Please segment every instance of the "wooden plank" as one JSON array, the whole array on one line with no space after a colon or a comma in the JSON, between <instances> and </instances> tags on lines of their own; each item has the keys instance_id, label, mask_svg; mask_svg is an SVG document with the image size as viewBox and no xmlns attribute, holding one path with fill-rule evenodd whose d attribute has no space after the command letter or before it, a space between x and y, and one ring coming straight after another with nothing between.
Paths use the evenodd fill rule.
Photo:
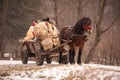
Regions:
<instances>
[{"instance_id":1,"label":"wooden plank","mask_svg":"<svg viewBox=\"0 0 120 80\"><path fill-rule=\"evenodd\" d=\"M51 53L56 51L63 47L65 45L69 43L70 42L72 41L68 41L64 42L64 43L57 46L53 48L48 51L44 51L47 53Z\"/></svg>"},{"instance_id":2,"label":"wooden plank","mask_svg":"<svg viewBox=\"0 0 120 80\"><path fill-rule=\"evenodd\" d=\"M50 57L57 57L61 54L58 53L56 54L50 55ZM67 53L63 53L63 57L65 55L69 55Z\"/></svg>"}]
</instances>

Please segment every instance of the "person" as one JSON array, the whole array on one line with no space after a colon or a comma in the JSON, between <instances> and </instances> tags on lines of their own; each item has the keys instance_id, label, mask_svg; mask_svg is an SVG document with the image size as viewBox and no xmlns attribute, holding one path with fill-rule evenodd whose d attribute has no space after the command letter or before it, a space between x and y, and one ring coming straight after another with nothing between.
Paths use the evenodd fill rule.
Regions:
<instances>
[{"instance_id":1,"label":"person","mask_svg":"<svg viewBox=\"0 0 120 80\"><path fill-rule=\"evenodd\" d=\"M33 39L35 36L33 31L37 23L38 22L33 21L30 27L27 32L25 38L24 36L23 42L26 42Z\"/></svg>"},{"instance_id":2,"label":"person","mask_svg":"<svg viewBox=\"0 0 120 80\"><path fill-rule=\"evenodd\" d=\"M44 21L50 22L50 18L48 17L44 18L41 20Z\"/></svg>"},{"instance_id":3,"label":"person","mask_svg":"<svg viewBox=\"0 0 120 80\"><path fill-rule=\"evenodd\" d=\"M59 44L60 44L59 37L58 36L58 32L59 32L56 27L54 22L52 20L51 22L48 16L47 18L43 18L41 22L36 25L33 31L35 35L35 39L36 37L38 41L38 38L40 40L44 50L46 50L50 49Z\"/></svg>"},{"instance_id":4,"label":"person","mask_svg":"<svg viewBox=\"0 0 120 80\"><path fill-rule=\"evenodd\" d=\"M60 41L58 36L59 34L59 30L57 29L55 21L49 19L51 18L47 17L45 18L44 18L41 20L49 22L51 24L50 31L49 29L52 39L53 45L56 46L60 44Z\"/></svg>"},{"instance_id":5,"label":"person","mask_svg":"<svg viewBox=\"0 0 120 80\"><path fill-rule=\"evenodd\" d=\"M35 25L35 27L33 31L34 35L35 35L35 39L38 40L42 41L41 42L41 44L44 50L47 50L52 48L53 47L52 42L52 40L50 34L51 30L50 32L51 28L50 30L51 24L47 21L49 20L42 20L42 21Z\"/></svg>"},{"instance_id":6,"label":"person","mask_svg":"<svg viewBox=\"0 0 120 80\"><path fill-rule=\"evenodd\" d=\"M51 23L51 27L52 29L51 34L54 47L55 46L59 45L60 44L59 35L60 33L56 26L56 24L53 20Z\"/></svg>"}]
</instances>

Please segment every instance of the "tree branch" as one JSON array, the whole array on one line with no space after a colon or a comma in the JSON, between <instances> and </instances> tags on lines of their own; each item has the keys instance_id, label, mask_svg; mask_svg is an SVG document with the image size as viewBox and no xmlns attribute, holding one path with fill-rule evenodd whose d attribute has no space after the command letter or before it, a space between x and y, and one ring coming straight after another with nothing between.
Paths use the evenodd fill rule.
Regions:
<instances>
[{"instance_id":1,"label":"tree branch","mask_svg":"<svg viewBox=\"0 0 120 80\"><path fill-rule=\"evenodd\" d=\"M21 3L22 7L23 7L28 10L34 11L40 13L42 13L38 10L40 9L34 9L36 8L27 7L21 0Z\"/></svg>"},{"instance_id":2,"label":"tree branch","mask_svg":"<svg viewBox=\"0 0 120 80\"><path fill-rule=\"evenodd\" d=\"M112 23L109 27L102 31L101 34L102 34L109 30L115 23L115 21L116 23L119 18L118 16Z\"/></svg>"},{"instance_id":3,"label":"tree branch","mask_svg":"<svg viewBox=\"0 0 120 80\"><path fill-rule=\"evenodd\" d=\"M100 0L100 2L98 14L96 24L96 31L95 40L93 45L89 52L89 53L85 61L85 63L89 63L92 58L92 57L94 54L95 50L98 45L100 41L101 33L101 24L102 20L105 7L106 3L106 0Z\"/></svg>"}]
</instances>

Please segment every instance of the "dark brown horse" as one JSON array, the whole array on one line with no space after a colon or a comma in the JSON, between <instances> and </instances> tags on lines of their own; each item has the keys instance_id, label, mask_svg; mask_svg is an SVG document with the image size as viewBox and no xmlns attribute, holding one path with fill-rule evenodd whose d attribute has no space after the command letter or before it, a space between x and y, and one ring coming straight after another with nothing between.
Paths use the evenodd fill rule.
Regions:
<instances>
[{"instance_id":1,"label":"dark brown horse","mask_svg":"<svg viewBox=\"0 0 120 80\"><path fill-rule=\"evenodd\" d=\"M69 50L69 58L70 64L81 64L81 60L82 50L84 46L84 44L87 39L87 35L84 33L86 32L90 34L91 34L92 30L91 32L91 21L88 17L84 17L78 21L74 26L68 27L64 27L61 31L60 33L61 43L64 43L66 41L70 41L71 39L71 41L68 45L70 49ZM62 52L61 55L60 57L62 57ZM61 60L60 61L61 63Z\"/></svg>"}]
</instances>

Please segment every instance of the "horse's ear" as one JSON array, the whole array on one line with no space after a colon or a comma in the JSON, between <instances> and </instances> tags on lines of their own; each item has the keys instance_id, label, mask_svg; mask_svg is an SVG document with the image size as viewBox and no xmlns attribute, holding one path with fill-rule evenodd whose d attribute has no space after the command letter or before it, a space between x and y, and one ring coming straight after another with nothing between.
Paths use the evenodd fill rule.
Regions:
<instances>
[{"instance_id":1,"label":"horse's ear","mask_svg":"<svg viewBox=\"0 0 120 80\"><path fill-rule=\"evenodd\" d=\"M83 16L82 19L82 24L83 26L85 22L85 18L87 17Z\"/></svg>"},{"instance_id":2,"label":"horse's ear","mask_svg":"<svg viewBox=\"0 0 120 80\"><path fill-rule=\"evenodd\" d=\"M82 16L82 19L86 17L84 16Z\"/></svg>"},{"instance_id":3,"label":"horse's ear","mask_svg":"<svg viewBox=\"0 0 120 80\"><path fill-rule=\"evenodd\" d=\"M88 16L83 16L82 19L90 18Z\"/></svg>"}]
</instances>

